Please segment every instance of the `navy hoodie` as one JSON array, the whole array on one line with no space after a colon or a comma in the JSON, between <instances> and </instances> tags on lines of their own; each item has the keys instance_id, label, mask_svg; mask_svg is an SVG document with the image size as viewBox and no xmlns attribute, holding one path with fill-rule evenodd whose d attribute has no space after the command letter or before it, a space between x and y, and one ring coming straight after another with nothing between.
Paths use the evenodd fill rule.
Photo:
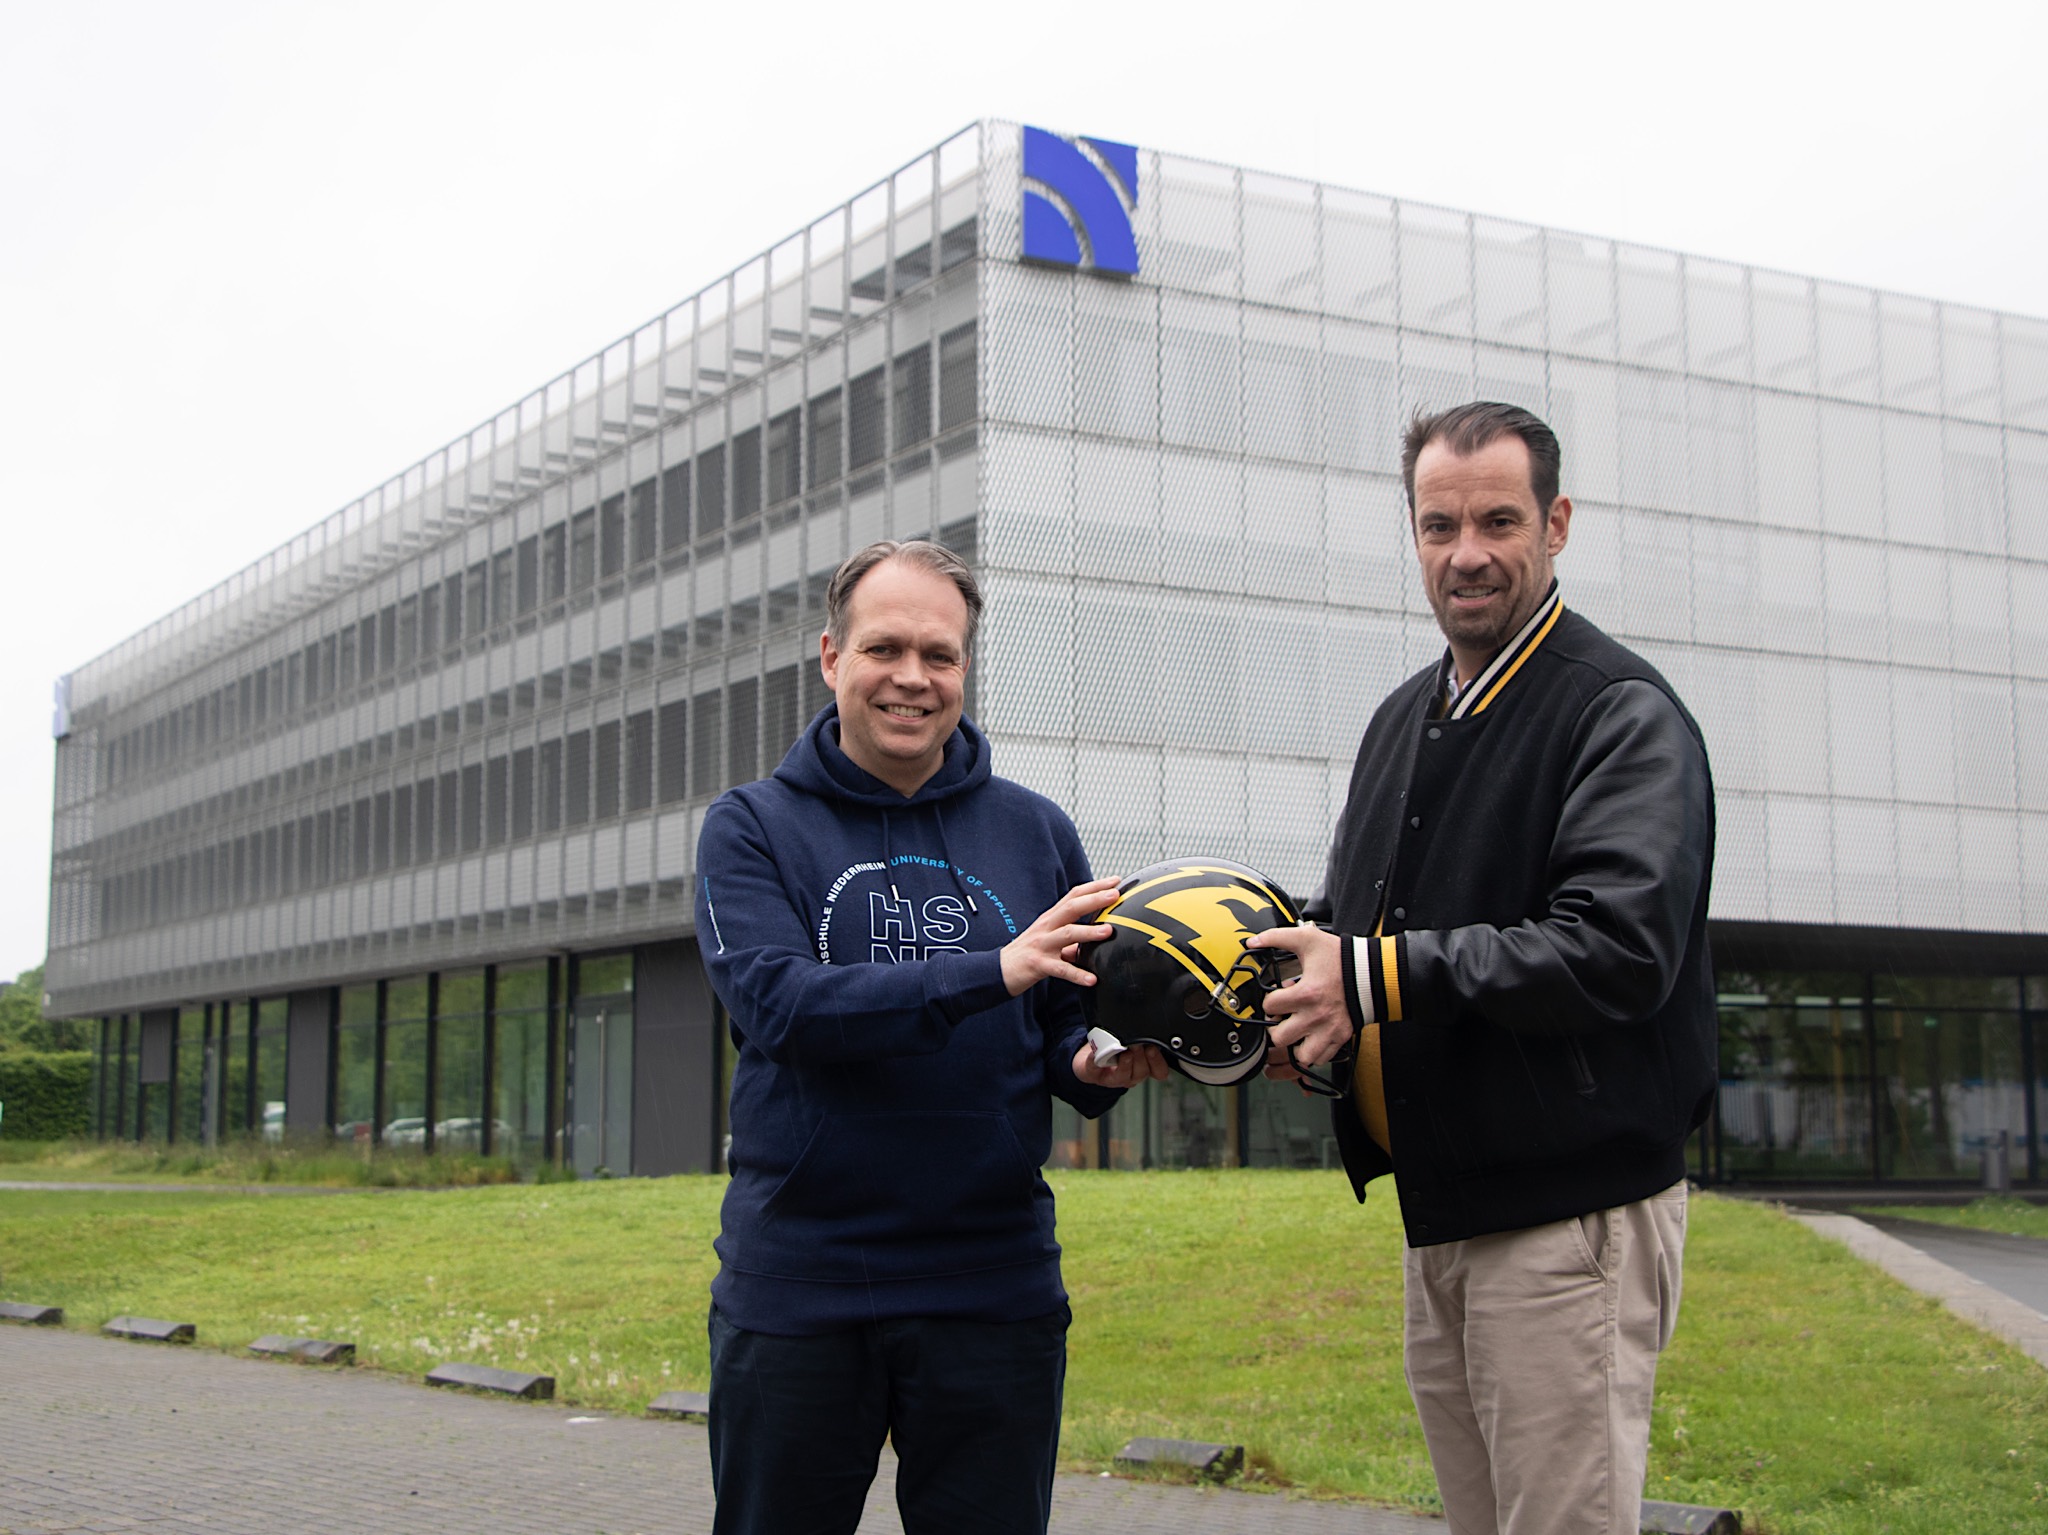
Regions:
<instances>
[{"instance_id":1,"label":"navy hoodie","mask_svg":"<svg viewBox=\"0 0 2048 1535\"><path fill-rule=\"evenodd\" d=\"M1013 999L1002 981L998 950L1090 872L1073 824L1052 801L991 774L988 740L964 717L936 774L908 799L855 765L840 748L837 705L826 707L769 778L728 790L707 811L698 847L698 938L713 985L729 1013L737 1057L731 1096L730 1183L723 1207L713 1302L741 1329L804 1336L873 1320L912 1316L1015 1320L1047 1314L1063 1304L1051 1192L1038 1171L1050 1152L1052 1093L1093 1118L1120 1095L1078 1081L1071 1062L1087 1036L1075 987L1045 981Z\"/></svg>"}]
</instances>

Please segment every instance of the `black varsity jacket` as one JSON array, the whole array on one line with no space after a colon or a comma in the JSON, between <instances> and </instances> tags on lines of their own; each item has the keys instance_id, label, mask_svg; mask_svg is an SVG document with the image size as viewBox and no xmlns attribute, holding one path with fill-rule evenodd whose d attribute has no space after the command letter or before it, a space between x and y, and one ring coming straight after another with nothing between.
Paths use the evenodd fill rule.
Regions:
<instances>
[{"instance_id":1,"label":"black varsity jacket","mask_svg":"<svg viewBox=\"0 0 2048 1535\"><path fill-rule=\"evenodd\" d=\"M1344 977L1356 1021L1378 1022L1392 1161L1367 1135L1349 1099L1332 1105L1343 1162L1361 1202L1369 1179L1394 1171L1410 1246L1422 1246L1540 1224L1649 1197L1684 1176L1684 1141L1708 1112L1717 1078L1716 1000L1706 930L1714 834L1713 791L1698 725L1655 669L1562 605L1554 584L1542 608L1446 713L1441 662L1410 678L1381 705L1362 740L1318 912L1346 940Z\"/></svg>"}]
</instances>

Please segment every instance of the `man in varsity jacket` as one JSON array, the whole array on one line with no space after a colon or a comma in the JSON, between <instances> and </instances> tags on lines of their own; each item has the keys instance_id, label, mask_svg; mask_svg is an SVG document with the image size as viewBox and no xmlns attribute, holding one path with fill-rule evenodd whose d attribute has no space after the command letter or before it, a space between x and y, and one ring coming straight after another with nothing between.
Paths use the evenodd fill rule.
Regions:
<instances>
[{"instance_id":1,"label":"man in varsity jacket","mask_svg":"<svg viewBox=\"0 0 2048 1535\"><path fill-rule=\"evenodd\" d=\"M1337 1139L1359 1200L1371 1179L1393 1172L1407 1233L1405 1365L1453 1533L1464 1535L1637 1530L1657 1356L1676 1324L1686 1207L1684 1143L1707 1113L1716 1079L1715 993L1706 935L1715 814L1700 729L1656 670L1564 606L1551 569L1569 534L1572 504L1558 493L1561 449L1545 423L1518 407L1480 402L1414 421L1404 441L1403 470L1423 583L1449 649L1383 702L1363 737L1312 929L1272 930L1252 942L1300 952L1304 979L1272 995L1274 1076L1335 1061L1356 1043L1351 1096L1334 1103Z\"/></svg>"}]
</instances>

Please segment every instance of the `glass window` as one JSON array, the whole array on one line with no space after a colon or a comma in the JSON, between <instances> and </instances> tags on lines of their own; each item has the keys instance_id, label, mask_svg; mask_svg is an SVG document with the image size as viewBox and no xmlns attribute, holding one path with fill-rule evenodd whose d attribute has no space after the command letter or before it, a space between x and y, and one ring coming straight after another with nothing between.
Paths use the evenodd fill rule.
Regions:
<instances>
[{"instance_id":1,"label":"glass window","mask_svg":"<svg viewBox=\"0 0 2048 1535\"><path fill-rule=\"evenodd\" d=\"M635 712L626 719L625 764L625 805L628 813L648 809L653 801L654 745L654 718L651 710Z\"/></svg>"},{"instance_id":2,"label":"glass window","mask_svg":"<svg viewBox=\"0 0 2048 1535\"><path fill-rule=\"evenodd\" d=\"M619 721L609 721L599 725L595 733L595 815L597 819L608 819L617 815L620 807L621 728Z\"/></svg>"},{"instance_id":3,"label":"glass window","mask_svg":"<svg viewBox=\"0 0 2048 1535\"><path fill-rule=\"evenodd\" d=\"M1720 1177L1869 1177L1873 1166L1868 1055L1859 977L1753 977L1723 974L1719 1012L1721 1079L1717 1108Z\"/></svg>"},{"instance_id":4,"label":"glass window","mask_svg":"<svg viewBox=\"0 0 2048 1535\"><path fill-rule=\"evenodd\" d=\"M287 1001L282 997L261 1000L254 1004L255 1027L251 1042L253 1054L252 1071L255 1083L256 1130L264 1141L275 1142L282 1139L284 1124L287 1035L286 1031Z\"/></svg>"},{"instance_id":5,"label":"glass window","mask_svg":"<svg viewBox=\"0 0 2048 1535\"><path fill-rule=\"evenodd\" d=\"M920 347L896 357L894 367L894 445L899 451L931 437L931 361L929 347Z\"/></svg>"},{"instance_id":6,"label":"glass window","mask_svg":"<svg viewBox=\"0 0 2048 1535\"><path fill-rule=\"evenodd\" d=\"M689 465L686 461L667 467L661 477L661 547L664 552L675 549L687 543L690 538L690 488Z\"/></svg>"},{"instance_id":7,"label":"glass window","mask_svg":"<svg viewBox=\"0 0 2048 1535\"><path fill-rule=\"evenodd\" d=\"M1877 1010L1883 1175L1907 1179L1978 1179L1986 1146L2003 1134L2009 1148L2023 1157L2026 1141L2025 1080L2021 1067L2019 1019L2015 1013L1899 1006Z\"/></svg>"},{"instance_id":8,"label":"glass window","mask_svg":"<svg viewBox=\"0 0 2048 1535\"><path fill-rule=\"evenodd\" d=\"M517 573L514 578L514 599L521 614L530 613L540 605L540 536L537 532L532 537L520 539L517 555Z\"/></svg>"},{"instance_id":9,"label":"glass window","mask_svg":"<svg viewBox=\"0 0 2048 1535\"><path fill-rule=\"evenodd\" d=\"M333 872L335 837L335 812L323 809L310 823L314 828L312 843L313 858L309 878L313 888L323 888L332 880ZM307 819L301 819L302 852L306 839Z\"/></svg>"},{"instance_id":10,"label":"glass window","mask_svg":"<svg viewBox=\"0 0 2048 1535\"><path fill-rule=\"evenodd\" d=\"M337 1032L334 1136L339 1141L369 1145L375 1132L378 1038L376 985L361 985L342 988L340 1025Z\"/></svg>"},{"instance_id":11,"label":"glass window","mask_svg":"<svg viewBox=\"0 0 2048 1535\"><path fill-rule=\"evenodd\" d=\"M133 1138L138 1135L137 1112L137 1081L138 1059L137 1023L132 1015L124 1015L119 1022L115 1134L124 1138Z\"/></svg>"},{"instance_id":12,"label":"glass window","mask_svg":"<svg viewBox=\"0 0 2048 1535\"><path fill-rule=\"evenodd\" d=\"M445 975L441 978L437 1027L438 1054L433 1139L436 1150L475 1151L482 1149L484 1100L483 1061L484 1019L484 978L481 971Z\"/></svg>"},{"instance_id":13,"label":"glass window","mask_svg":"<svg viewBox=\"0 0 2048 1535\"><path fill-rule=\"evenodd\" d=\"M587 590L596 580L597 541L596 512L594 508L577 513L570 521L569 591L576 592Z\"/></svg>"},{"instance_id":14,"label":"glass window","mask_svg":"<svg viewBox=\"0 0 2048 1535\"><path fill-rule=\"evenodd\" d=\"M562 743L558 739L541 743L539 750L537 793L539 829L544 833L557 831L562 823Z\"/></svg>"},{"instance_id":15,"label":"glass window","mask_svg":"<svg viewBox=\"0 0 2048 1535\"><path fill-rule=\"evenodd\" d=\"M91 1030L92 1035L89 1092L89 1131L96 1138L104 1138L108 1133L109 1114L106 1096L109 1074L111 1019L101 1018L93 1022Z\"/></svg>"},{"instance_id":16,"label":"glass window","mask_svg":"<svg viewBox=\"0 0 2048 1535\"><path fill-rule=\"evenodd\" d=\"M373 826L373 801L366 797L355 801L351 808L349 866L345 873L357 878L371 872Z\"/></svg>"},{"instance_id":17,"label":"glass window","mask_svg":"<svg viewBox=\"0 0 2048 1535\"><path fill-rule=\"evenodd\" d=\"M848 468L858 469L879 460L886 453L886 418L884 408L884 369L879 366L850 381L848 388Z\"/></svg>"},{"instance_id":18,"label":"glass window","mask_svg":"<svg viewBox=\"0 0 2048 1535\"><path fill-rule=\"evenodd\" d=\"M735 435L732 444L731 518L734 523L738 523L758 513L761 507L762 479L762 455L761 432L759 428L751 428Z\"/></svg>"},{"instance_id":19,"label":"glass window","mask_svg":"<svg viewBox=\"0 0 2048 1535\"><path fill-rule=\"evenodd\" d=\"M658 525L658 505L657 482L651 477L632 486L629 526L629 552L631 563L638 564L653 558L656 552Z\"/></svg>"},{"instance_id":20,"label":"glass window","mask_svg":"<svg viewBox=\"0 0 2048 1535\"><path fill-rule=\"evenodd\" d=\"M159 1143L168 1140L172 1126L172 1083L139 1083L137 1089L141 1139Z\"/></svg>"},{"instance_id":21,"label":"glass window","mask_svg":"<svg viewBox=\"0 0 2048 1535\"><path fill-rule=\"evenodd\" d=\"M414 857L421 864L432 864L437 843L434 834L434 809L436 797L433 778L422 778L412 793L412 836L414 840Z\"/></svg>"},{"instance_id":22,"label":"glass window","mask_svg":"<svg viewBox=\"0 0 2048 1535\"><path fill-rule=\"evenodd\" d=\"M709 797L725 787L722 777L723 733L721 712L722 694L714 689L695 695L691 701L690 730L693 793L700 798Z\"/></svg>"},{"instance_id":23,"label":"glass window","mask_svg":"<svg viewBox=\"0 0 2048 1535\"><path fill-rule=\"evenodd\" d=\"M444 647L459 644L463 633L463 576L459 572L447 577L442 584L442 616L443 622L441 642Z\"/></svg>"},{"instance_id":24,"label":"glass window","mask_svg":"<svg viewBox=\"0 0 2048 1535\"><path fill-rule=\"evenodd\" d=\"M472 637L479 635L487 628L490 618L490 585L486 562L480 561L470 567L465 578L464 594L465 606L463 634Z\"/></svg>"},{"instance_id":25,"label":"glass window","mask_svg":"<svg viewBox=\"0 0 2048 1535\"><path fill-rule=\"evenodd\" d=\"M767 673L763 695L762 739L765 755L764 760L771 765L778 763L797 739L806 721L800 715L799 666L789 665Z\"/></svg>"},{"instance_id":26,"label":"glass window","mask_svg":"<svg viewBox=\"0 0 2048 1535\"><path fill-rule=\"evenodd\" d=\"M488 623L504 623L513 616L515 573L514 567L515 555L514 549L503 549L493 554L489 563L489 601Z\"/></svg>"},{"instance_id":27,"label":"glass window","mask_svg":"<svg viewBox=\"0 0 2048 1535\"><path fill-rule=\"evenodd\" d=\"M607 498L601 503L599 519L599 573L601 578L609 578L623 570L626 562L626 525L625 496L623 492Z\"/></svg>"},{"instance_id":28,"label":"glass window","mask_svg":"<svg viewBox=\"0 0 2048 1535\"><path fill-rule=\"evenodd\" d=\"M534 828L535 754L531 747L516 750L511 757L510 811L510 836L514 841L531 836Z\"/></svg>"},{"instance_id":29,"label":"glass window","mask_svg":"<svg viewBox=\"0 0 2048 1535\"><path fill-rule=\"evenodd\" d=\"M548 965L544 962L501 967L496 976L496 1080L493 1093L493 1150L526 1166L546 1157L545 1126L548 1074Z\"/></svg>"},{"instance_id":30,"label":"glass window","mask_svg":"<svg viewBox=\"0 0 2048 1535\"><path fill-rule=\"evenodd\" d=\"M1054 1100L1052 1104L1052 1135L1049 1152L1045 1166L1049 1168L1090 1168L1098 1165L1099 1138L1096 1124L1062 1101Z\"/></svg>"},{"instance_id":31,"label":"glass window","mask_svg":"<svg viewBox=\"0 0 2048 1535\"><path fill-rule=\"evenodd\" d=\"M939 390L940 430L945 431L973 419L976 413L977 379L977 345L975 325L970 322L941 336L939 342L940 383Z\"/></svg>"},{"instance_id":32,"label":"glass window","mask_svg":"<svg viewBox=\"0 0 2048 1535\"><path fill-rule=\"evenodd\" d=\"M500 846L506 840L508 825L508 758L501 756L488 759L483 770L483 812L485 845L493 847Z\"/></svg>"},{"instance_id":33,"label":"glass window","mask_svg":"<svg viewBox=\"0 0 2048 1535\"><path fill-rule=\"evenodd\" d=\"M585 730L571 733L566 739L565 788L565 825L576 826L587 823L590 818L591 806L590 759L591 747L591 732Z\"/></svg>"},{"instance_id":34,"label":"glass window","mask_svg":"<svg viewBox=\"0 0 2048 1535\"><path fill-rule=\"evenodd\" d=\"M664 804L680 802L688 797L688 740L687 721L689 701L680 699L661 706L658 717L659 800Z\"/></svg>"},{"instance_id":35,"label":"glass window","mask_svg":"<svg viewBox=\"0 0 2048 1535\"><path fill-rule=\"evenodd\" d=\"M634 963L630 952L581 959L578 969L578 998L630 995L633 991Z\"/></svg>"},{"instance_id":36,"label":"glass window","mask_svg":"<svg viewBox=\"0 0 2048 1535\"><path fill-rule=\"evenodd\" d=\"M204 1140L206 1099L205 1082L207 1017L203 1008L185 1008L178 1013L174 1072L175 1092L175 1122L171 1138L188 1144Z\"/></svg>"},{"instance_id":37,"label":"glass window","mask_svg":"<svg viewBox=\"0 0 2048 1535\"><path fill-rule=\"evenodd\" d=\"M750 677L734 681L727 690L726 726L728 746L727 784L749 783L760 776L758 738L759 680Z\"/></svg>"},{"instance_id":38,"label":"glass window","mask_svg":"<svg viewBox=\"0 0 2048 1535\"><path fill-rule=\"evenodd\" d=\"M809 455L809 483L815 487L839 477L844 408L841 392L835 389L811 399L809 406L810 432Z\"/></svg>"},{"instance_id":39,"label":"glass window","mask_svg":"<svg viewBox=\"0 0 2048 1535\"><path fill-rule=\"evenodd\" d=\"M568 1088L571 1164L580 1176L602 1173L621 1175L631 1172L632 1076L633 1049L631 996L593 993L586 986L570 1017Z\"/></svg>"},{"instance_id":40,"label":"glass window","mask_svg":"<svg viewBox=\"0 0 2048 1535\"><path fill-rule=\"evenodd\" d=\"M1176 1076L1164 1083L1151 1082L1128 1094L1106 1115L1110 1168L1225 1166L1234 1159L1231 1141L1235 1112L1233 1091L1206 1087Z\"/></svg>"},{"instance_id":41,"label":"glass window","mask_svg":"<svg viewBox=\"0 0 2048 1535\"><path fill-rule=\"evenodd\" d=\"M459 773L453 770L440 774L438 782L438 804L436 818L438 831L437 842L438 855L443 858L454 857L459 849L460 826L459 817Z\"/></svg>"},{"instance_id":42,"label":"glass window","mask_svg":"<svg viewBox=\"0 0 2048 1535\"><path fill-rule=\"evenodd\" d=\"M223 1053L221 1130L224 1135L244 1135L250 1130L251 1064L250 1049L254 1010L246 1004L228 1003L221 1006L220 1035Z\"/></svg>"},{"instance_id":43,"label":"glass window","mask_svg":"<svg viewBox=\"0 0 2048 1535\"><path fill-rule=\"evenodd\" d=\"M384 1120L378 1138L386 1147L420 1149L425 1143L428 1018L428 983L422 977L390 982L386 992Z\"/></svg>"},{"instance_id":44,"label":"glass window","mask_svg":"<svg viewBox=\"0 0 2048 1535\"><path fill-rule=\"evenodd\" d=\"M442 642L442 625L441 612L442 586L430 584L423 588L418 597L419 627L419 647L422 652L431 653L438 650Z\"/></svg>"},{"instance_id":45,"label":"glass window","mask_svg":"<svg viewBox=\"0 0 2048 1535\"><path fill-rule=\"evenodd\" d=\"M708 449L698 455L696 461L696 535L700 537L719 531L724 526L726 506L726 472L725 449L722 444Z\"/></svg>"},{"instance_id":46,"label":"glass window","mask_svg":"<svg viewBox=\"0 0 2048 1535\"><path fill-rule=\"evenodd\" d=\"M560 600L565 596L567 587L567 527L563 524L555 524L545 530L542 536L542 600L548 602Z\"/></svg>"},{"instance_id":47,"label":"glass window","mask_svg":"<svg viewBox=\"0 0 2048 1535\"><path fill-rule=\"evenodd\" d=\"M1326 1100L1302 1093L1295 1085L1254 1076L1245 1086L1245 1127L1249 1165L1295 1168L1332 1168L1340 1163Z\"/></svg>"},{"instance_id":48,"label":"glass window","mask_svg":"<svg viewBox=\"0 0 2048 1535\"><path fill-rule=\"evenodd\" d=\"M460 847L463 852L477 851L483 844L484 805L483 786L483 764L471 764L461 769L460 804Z\"/></svg>"}]
</instances>

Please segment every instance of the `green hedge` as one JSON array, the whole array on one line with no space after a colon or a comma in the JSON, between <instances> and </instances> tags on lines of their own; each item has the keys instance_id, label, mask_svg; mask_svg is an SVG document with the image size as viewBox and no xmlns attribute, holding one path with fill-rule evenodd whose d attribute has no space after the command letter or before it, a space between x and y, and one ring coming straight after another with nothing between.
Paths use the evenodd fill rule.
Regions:
<instances>
[{"instance_id":1,"label":"green hedge","mask_svg":"<svg viewBox=\"0 0 2048 1535\"><path fill-rule=\"evenodd\" d=\"M0 1138L11 1140L57 1140L90 1133L89 1100L93 1054L89 1051L49 1053L31 1052L0 1052Z\"/></svg>"}]
</instances>

